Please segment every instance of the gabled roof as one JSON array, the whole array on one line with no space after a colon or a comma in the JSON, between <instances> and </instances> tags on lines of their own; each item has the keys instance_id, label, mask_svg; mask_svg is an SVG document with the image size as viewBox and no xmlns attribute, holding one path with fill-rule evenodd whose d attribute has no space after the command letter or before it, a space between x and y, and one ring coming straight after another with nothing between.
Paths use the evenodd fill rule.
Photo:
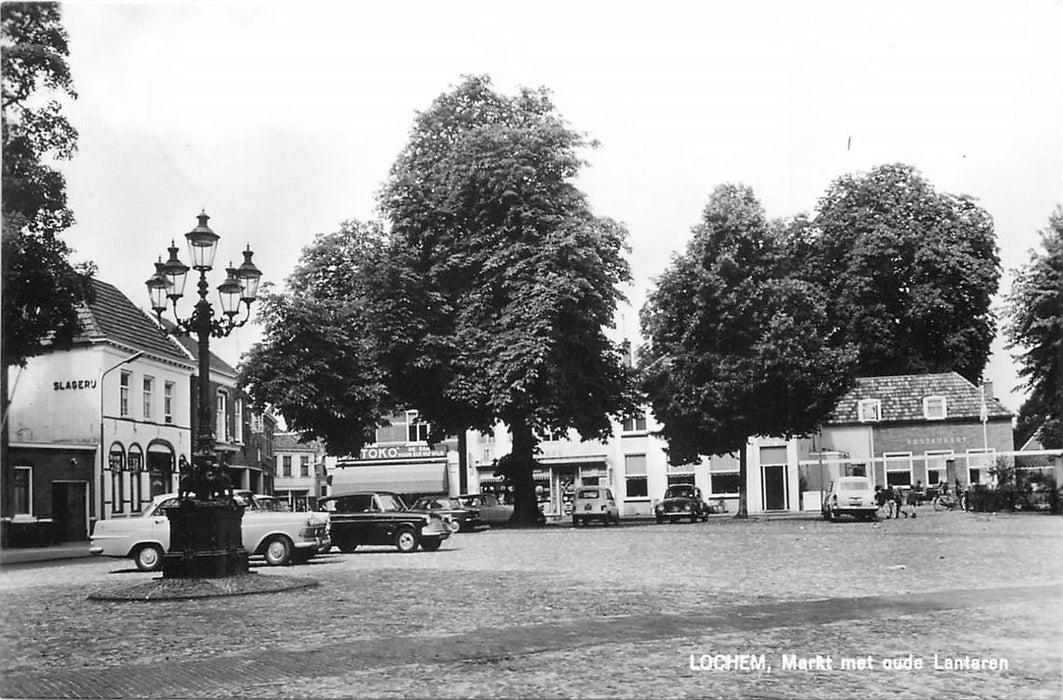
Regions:
<instances>
[{"instance_id":1,"label":"gabled roof","mask_svg":"<svg viewBox=\"0 0 1063 700\"><path fill-rule=\"evenodd\" d=\"M78 305L78 315L82 325L82 332L75 338L74 343L97 342L109 342L135 349L160 358L180 362L185 365L191 364L183 349L174 343L169 337L150 317L114 286L97 279L91 279L95 297L91 303Z\"/></svg>"},{"instance_id":2,"label":"gabled roof","mask_svg":"<svg viewBox=\"0 0 1063 700\"><path fill-rule=\"evenodd\" d=\"M857 378L854 386L839 402L827 420L827 424L860 423L857 408L860 401L866 399L878 399L881 403L881 422L922 422L926 420L923 411L923 399L932 396L943 396L946 400L946 420L981 420L981 390L956 372L949 373L887 376ZM985 397L988 419L1011 418L1012 414L995 397Z\"/></svg>"},{"instance_id":3,"label":"gabled roof","mask_svg":"<svg viewBox=\"0 0 1063 700\"><path fill-rule=\"evenodd\" d=\"M162 323L163 327L184 350L188 358L194 362L198 362L198 341L194 338L177 334L177 325L165 318L163 318ZM219 357L214 352L210 351L209 356L210 369L215 372L228 375L233 377L237 377L237 370Z\"/></svg>"}]
</instances>

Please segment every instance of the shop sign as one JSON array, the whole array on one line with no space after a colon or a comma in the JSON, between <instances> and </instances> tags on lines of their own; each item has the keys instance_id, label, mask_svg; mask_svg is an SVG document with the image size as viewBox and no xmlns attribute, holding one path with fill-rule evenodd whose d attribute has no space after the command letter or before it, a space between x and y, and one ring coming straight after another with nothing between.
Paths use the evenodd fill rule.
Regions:
<instances>
[{"instance_id":1,"label":"shop sign","mask_svg":"<svg viewBox=\"0 0 1063 700\"><path fill-rule=\"evenodd\" d=\"M53 390L56 391L75 390L90 389L95 389L97 385L97 379L92 379L90 380L75 380L57 381L53 382Z\"/></svg>"},{"instance_id":2,"label":"shop sign","mask_svg":"<svg viewBox=\"0 0 1063 700\"><path fill-rule=\"evenodd\" d=\"M388 446L371 446L362 448L359 455L360 460L398 459L422 458L431 457L445 457L446 452L444 447L432 448L426 445L392 445Z\"/></svg>"}]
</instances>

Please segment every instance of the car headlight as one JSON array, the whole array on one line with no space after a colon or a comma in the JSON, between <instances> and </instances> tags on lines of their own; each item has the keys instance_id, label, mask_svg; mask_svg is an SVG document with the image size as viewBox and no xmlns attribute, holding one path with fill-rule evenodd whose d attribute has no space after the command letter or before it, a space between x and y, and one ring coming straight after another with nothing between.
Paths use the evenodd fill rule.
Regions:
<instances>
[{"instance_id":1,"label":"car headlight","mask_svg":"<svg viewBox=\"0 0 1063 700\"><path fill-rule=\"evenodd\" d=\"M658 503L655 507L655 509L658 513L659 512L663 511L663 505L659 504Z\"/></svg>"}]
</instances>

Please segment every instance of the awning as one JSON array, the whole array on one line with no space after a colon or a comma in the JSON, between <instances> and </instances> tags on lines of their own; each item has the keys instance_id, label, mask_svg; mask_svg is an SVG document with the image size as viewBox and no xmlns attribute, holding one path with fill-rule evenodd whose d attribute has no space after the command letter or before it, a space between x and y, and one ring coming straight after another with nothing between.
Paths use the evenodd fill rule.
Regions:
<instances>
[{"instance_id":1,"label":"awning","mask_svg":"<svg viewBox=\"0 0 1063 700\"><path fill-rule=\"evenodd\" d=\"M438 462L427 464L370 465L366 466L338 467L330 470L332 478L331 493L340 494L363 490L391 491L402 494L426 494L447 492L447 464Z\"/></svg>"},{"instance_id":2,"label":"awning","mask_svg":"<svg viewBox=\"0 0 1063 700\"><path fill-rule=\"evenodd\" d=\"M488 468L479 470L479 482L483 484L498 484L504 481L503 477L493 475L493 466ZM537 482L546 483L550 483L550 476L548 472L543 470L535 470L533 473L533 480Z\"/></svg>"}]
</instances>

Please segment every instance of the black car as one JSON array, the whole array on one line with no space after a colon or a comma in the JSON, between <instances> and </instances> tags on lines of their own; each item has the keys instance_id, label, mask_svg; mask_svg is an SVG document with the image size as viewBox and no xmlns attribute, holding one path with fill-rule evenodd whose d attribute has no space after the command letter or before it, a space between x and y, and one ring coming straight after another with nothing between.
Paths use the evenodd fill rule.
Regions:
<instances>
[{"instance_id":1,"label":"black car","mask_svg":"<svg viewBox=\"0 0 1063 700\"><path fill-rule=\"evenodd\" d=\"M694 523L699 519L706 521L710 512L709 506L704 502L701 491L698 487L690 484L674 484L666 489L663 499L656 504L654 511L655 519L658 524L668 521L673 522L677 520L687 519Z\"/></svg>"},{"instance_id":2,"label":"black car","mask_svg":"<svg viewBox=\"0 0 1063 700\"><path fill-rule=\"evenodd\" d=\"M318 499L317 510L330 513L330 540L343 552L348 553L363 545L376 545L395 546L400 552L413 552L419 547L426 551L436 551L451 534L443 518L426 512L409 510L399 495L389 492L357 492Z\"/></svg>"}]
</instances>

